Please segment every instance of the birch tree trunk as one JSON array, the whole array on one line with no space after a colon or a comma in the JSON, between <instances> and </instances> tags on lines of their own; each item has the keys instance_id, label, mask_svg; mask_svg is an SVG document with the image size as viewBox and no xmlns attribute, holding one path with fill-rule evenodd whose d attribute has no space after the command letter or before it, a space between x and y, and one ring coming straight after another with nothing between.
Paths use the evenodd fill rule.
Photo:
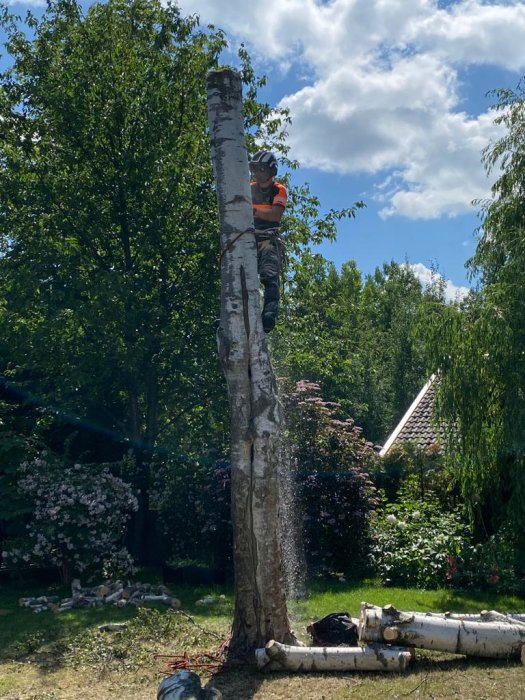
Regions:
<instances>
[{"instance_id":1,"label":"birch tree trunk","mask_svg":"<svg viewBox=\"0 0 525 700\"><path fill-rule=\"evenodd\" d=\"M359 640L363 642L384 642L453 653L490 658L519 657L525 640L525 624L519 620L491 611L479 616L482 619L471 619L467 616L458 616L402 612L390 605L382 608L362 603L359 630Z\"/></svg>"},{"instance_id":2,"label":"birch tree trunk","mask_svg":"<svg viewBox=\"0 0 525 700\"><path fill-rule=\"evenodd\" d=\"M280 530L278 466L278 442L282 417L275 378L269 357L261 319L259 285L248 166L242 114L242 84L239 74L230 70L210 71L207 80L208 110L211 144L221 225L221 304L220 325L217 332L218 348L229 391L231 420L231 457L232 513L234 541L235 603L230 654L235 657L253 656L255 649L272 639L293 644L295 640L289 624L286 603Z\"/></svg>"}]
</instances>

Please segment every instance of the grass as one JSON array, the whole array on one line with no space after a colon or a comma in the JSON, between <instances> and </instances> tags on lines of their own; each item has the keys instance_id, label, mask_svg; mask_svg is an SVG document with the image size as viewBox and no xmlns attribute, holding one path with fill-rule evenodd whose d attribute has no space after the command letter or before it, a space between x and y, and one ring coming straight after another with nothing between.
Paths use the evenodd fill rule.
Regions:
<instances>
[{"instance_id":1,"label":"grass","mask_svg":"<svg viewBox=\"0 0 525 700\"><path fill-rule=\"evenodd\" d=\"M221 640L227 639L233 606L231 591L226 588L201 588L179 587L174 591L182 601L182 613L160 608L145 610L107 608L70 611L56 615L47 612L38 614L18 607L18 597L51 593L66 597L68 590L4 585L0 595L0 699L5 700L76 700L82 698L142 700L155 697L164 663L155 653L178 654L217 649ZM304 700L377 700L381 698L438 699L445 698L525 700L525 667L518 661L467 660L463 657L421 651L408 674L262 674L250 668L227 669L215 675L211 683L222 691L224 700L288 700L298 695ZM403 610L476 612L488 608L503 611L525 611L525 599L482 592L424 591L337 582L329 585L313 584L309 599L290 604L290 612L297 635L307 642L306 624L331 612L344 610L357 617L361 601L382 605L390 603ZM124 632L100 633L97 626L108 621L128 621L128 630ZM204 608L196 606L196 601L209 593L226 595L226 601Z\"/></svg>"}]
</instances>

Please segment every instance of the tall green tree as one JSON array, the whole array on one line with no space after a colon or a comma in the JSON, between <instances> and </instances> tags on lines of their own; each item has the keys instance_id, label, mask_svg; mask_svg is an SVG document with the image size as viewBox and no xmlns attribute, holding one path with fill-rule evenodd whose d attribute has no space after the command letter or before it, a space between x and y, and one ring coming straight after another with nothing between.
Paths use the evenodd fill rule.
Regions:
<instances>
[{"instance_id":1,"label":"tall green tree","mask_svg":"<svg viewBox=\"0 0 525 700\"><path fill-rule=\"evenodd\" d=\"M128 442L135 452L134 483L141 495L134 550L140 551L148 500L148 454L155 445L204 446L227 412L211 326L219 300L217 214L207 135L205 74L214 67L225 44L222 32L200 30L197 18L184 18L175 4L164 6L156 0L115 0L91 6L85 17L77 0L52 1L39 21L29 14L24 25L4 8L1 19L11 66L0 75L0 218L1 250L0 267L2 362L10 382L56 410L89 419ZM247 122L263 119L265 112L250 99ZM254 80L246 63L247 80Z\"/></svg>"},{"instance_id":2,"label":"tall green tree","mask_svg":"<svg viewBox=\"0 0 525 700\"><path fill-rule=\"evenodd\" d=\"M376 269L373 275L368 275L364 283L360 301L358 335L362 377L360 385L362 392L361 401L365 408L361 425L372 440L383 441L401 418L428 377L422 342L419 330L419 323L422 311L435 294L434 289L424 290L410 267L392 262ZM443 299L438 299L439 307L444 305Z\"/></svg>"},{"instance_id":3,"label":"tall green tree","mask_svg":"<svg viewBox=\"0 0 525 700\"><path fill-rule=\"evenodd\" d=\"M449 455L458 466L464 495L475 514L482 517L484 528L495 530L505 521L513 523L517 532L522 532L525 516L525 203L525 92L521 84L516 91L500 90L495 92L498 115L495 121L504 128L504 135L484 151L483 159L488 172L495 171L498 176L492 188L492 197L481 204L482 221L477 249L469 264L470 272L478 281L477 287L460 309L451 308L442 322L430 326L434 331L429 342L435 364L441 368L441 413L455 427L450 432Z\"/></svg>"},{"instance_id":4,"label":"tall green tree","mask_svg":"<svg viewBox=\"0 0 525 700\"><path fill-rule=\"evenodd\" d=\"M320 384L327 399L338 402L363 428L368 440L383 441L408 407L426 378L425 358L418 330L421 310L434 293L423 289L411 270L407 266L394 263L386 264L364 279L353 261L347 261L338 272L333 264L319 255L304 254L294 267L289 287L286 321L275 343L281 374L296 380L304 378Z\"/></svg>"},{"instance_id":5,"label":"tall green tree","mask_svg":"<svg viewBox=\"0 0 525 700\"><path fill-rule=\"evenodd\" d=\"M134 538L135 554L148 550L144 538L150 481L149 454L157 448L202 452L222 440L229 410L212 328L219 306L219 244L217 206L208 144L205 81L226 45L222 32L211 28L202 29L195 17L184 18L176 5L155 0L114 0L90 6L85 16L78 0L52 0L39 20L29 13L23 23L3 6L0 17L9 64L0 77L0 372L21 395L47 410L47 415L85 421L115 436L135 453L135 471L129 475L141 497ZM265 80L256 78L244 47L238 55L245 89L244 116L249 148L261 143L284 155L287 114L257 101L257 91ZM318 217L319 203L306 186L292 189L289 225L290 250L294 253L325 236L334 237L336 219L354 211L330 212L327 217Z\"/></svg>"}]
</instances>

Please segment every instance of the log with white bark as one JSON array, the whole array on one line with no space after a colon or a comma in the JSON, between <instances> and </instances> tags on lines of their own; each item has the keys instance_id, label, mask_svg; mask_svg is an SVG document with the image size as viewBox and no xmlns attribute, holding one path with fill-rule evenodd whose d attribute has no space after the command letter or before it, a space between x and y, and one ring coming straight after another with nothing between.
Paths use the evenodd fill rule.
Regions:
<instances>
[{"instance_id":1,"label":"log with white bark","mask_svg":"<svg viewBox=\"0 0 525 700\"><path fill-rule=\"evenodd\" d=\"M202 689L200 678L196 673L189 671L182 671L171 676L166 677L160 684L157 693L157 700L222 700L222 694L215 688Z\"/></svg>"},{"instance_id":2,"label":"log with white bark","mask_svg":"<svg viewBox=\"0 0 525 700\"><path fill-rule=\"evenodd\" d=\"M519 657L522 646L525 642L525 625L519 620L510 619L492 610L488 620L471 619L424 613L402 612L390 605L383 608L363 603L361 607L359 630L359 641L364 642L381 642L394 643L400 646L408 646L480 657L495 658Z\"/></svg>"},{"instance_id":3,"label":"log with white bark","mask_svg":"<svg viewBox=\"0 0 525 700\"><path fill-rule=\"evenodd\" d=\"M413 656L411 652L405 648L382 645L377 645L361 647L304 647L284 645L272 640L263 648L255 650L258 668L262 670L275 671L383 671L402 672L406 670Z\"/></svg>"},{"instance_id":4,"label":"log with white bark","mask_svg":"<svg viewBox=\"0 0 525 700\"><path fill-rule=\"evenodd\" d=\"M230 402L231 445L232 516L234 540L235 602L230 656L252 656L254 651L272 639L294 644L295 638L289 624L286 604L280 522L278 465L279 461L279 440L282 412L277 393L277 384L269 356L261 319L259 284L250 184L242 108L242 82L239 74L231 69L209 72L207 79L207 96L211 146L221 224L221 304L220 323L217 333L219 355L227 382Z\"/></svg>"},{"instance_id":5,"label":"log with white bark","mask_svg":"<svg viewBox=\"0 0 525 700\"><path fill-rule=\"evenodd\" d=\"M525 614L521 613L502 613L492 610L483 610L479 613L454 613L450 612L438 613L427 612L423 613L406 612L405 614L410 615L416 614L420 615L423 614L427 617L432 617L444 619L459 620L464 620L472 622L493 622L497 621L512 624L525 625Z\"/></svg>"}]
</instances>

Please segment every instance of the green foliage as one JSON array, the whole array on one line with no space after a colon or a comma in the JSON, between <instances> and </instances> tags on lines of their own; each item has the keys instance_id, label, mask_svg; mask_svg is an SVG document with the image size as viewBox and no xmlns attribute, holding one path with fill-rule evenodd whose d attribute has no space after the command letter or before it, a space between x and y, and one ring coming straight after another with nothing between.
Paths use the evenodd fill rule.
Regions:
<instances>
[{"instance_id":1,"label":"green foliage","mask_svg":"<svg viewBox=\"0 0 525 700\"><path fill-rule=\"evenodd\" d=\"M366 554L369 543L370 516L379 503L376 490L366 473L377 460L371 443L366 442L352 418L341 418L341 406L321 399L319 385L301 380L286 396L287 438L291 448L298 503L297 509L302 519L302 534L310 572L324 574L338 572L357 577L367 569Z\"/></svg>"},{"instance_id":2,"label":"green foliage","mask_svg":"<svg viewBox=\"0 0 525 700\"><path fill-rule=\"evenodd\" d=\"M465 551L456 576L454 580L455 584L464 587L471 587L479 589L491 589L503 593L525 595L525 555L521 546L520 537L507 525L481 543L468 547Z\"/></svg>"},{"instance_id":3,"label":"green foliage","mask_svg":"<svg viewBox=\"0 0 525 700\"><path fill-rule=\"evenodd\" d=\"M200 27L196 16L184 18L176 5L155 0L111 0L91 5L85 12L78 0L52 0L39 19L28 12L24 22L3 7L0 24L5 36L7 66L0 74L0 371L21 396L45 407L49 430L55 420L85 423L136 452L133 485L139 498L133 549L140 553L151 479L149 465L155 450L182 450L196 455L224 445L228 412L227 401L212 329L219 302L218 220L215 187L209 152L205 79L208 71L216 68L226 42L221 30ZM286 159L288 112L258 101L257 94L266 79L256 77L244 46L237 57L245 89L244 109L248 148L267 146L279 153L292 170L298 165ZM353 216L358 205L320 215L320 202L305 186L290 188L290 204L285 225L291 255L300 254L312 241L335 237L336 223L342 216ZM108 459L90 444L89 460Z\"/></svg>"},{"instance_id":4,"label":"green foliage","mask_svg":"<svg viewBox=\"0 0 525 700\"><path fill-rule=\"evenodd\" d=\"M167 458L155 460L153 469L155 476L152 492L152 506L159 512L159 526L167 544L169 557L180 563L203 562L214 569L226 573L231 572L233 551L230 509L230 469L228 463L213 456L199 460L192 460L181 455L172 455Z\"/></svg>"},{"instance_id":5,"label":"green foliage","mask_svg":"<svg viewBox=\"0 0 525 700\"><path fill-rule=\"evenodd\" d=\"M164 7L153 0L117 0L92 6L84 18L79 5L70 0L50 3L41 20L30 19L33 38L28 38L8 14L2 20L13 65L1 75L1 117L8 136L0 151L2 244L1 281L4 303L0 317L3 357L12 363L11 382L63 410L88 418L126 438L150 445L173 430L168 413L190 426L200 425L204 412L194 405L193 395L206 396L220 382L210 338L202 325L214 318L209 293L218 294L215 235L216 206L207 146L204 83L207 70L215 65L225 42L220 32L199 31L196 19L182 19L176 6ZM164 404L172 407L172 411L158 411Z\"/></svg>"},{"instance_id":6,"label":"green foliage","mask_svg":"<svg viewBox=\"0 0 525 700\"><path fill-rule=\"evenodd\" d=\"M458 501L458 493L457 474L446 464L440 446L435 443L427 446L423 449L418 445L407 442L394 449L390 450L380 461L377 468L371 473L375 485L384 492L389 503L395 501L400 491L411 494L415 498L424 499L427 494L431 493L438 498L441 505L446 508Z\"/></svg>"},{"instance_id":7,"label":"green foliage","mask_svg":"<svg viewBox=\"0 0 525 700\"><path fill-rule=\"evenodd\" d=\"M135 670L146 664L151 662L151 648L154 643L169 645L176 643L177 647L186 650L209 645L217 644L217 634L211 630L196 624L187 614L177 611L163 611L146 608L139 608L135 617L128 621L125 630L103 634L96 629L90 629L60 644L60 652L65 664L74 668L88 667L103 672L111 669L128 672Z\"/></svg>"},{"instance_id":8,"label":"green foliage","mask_svg":"<svg viewBox=\"0 0 525 700\"><path fill-rule=\"evenodd\" d=\"M22 517L32 511L30 501L21 494L18 489L18 471L20 463L31 456L35 448L30 437L24 434L24 429L27 422L25 416L16 416L16 410L9 404L0 400L0 518L3 523L3 534L8 537L12 537L17 534L22 535Z\"/></svg>"},{"instance_id":9,"label":"green foliage","mask_svg":"<svg viewBox=\"0 0 525 700\"><path fill-rule=\"evenodd\" d=\"M438 403L442 419L455 428L449 431L448 458L459 469L463 496L479 529L494 533L506 522L511 522L517 532L522 533L525 520L525 430L525 260L525 209L523 191L525 164L523 157L525 138L525 94L521 84L516 91L496 90L498 116L496 122L505 128L504 136L486 149L483 158L488 171L498 168L498 177L492 189L492 198L482 203L482 221L477 249L469 264L472 275L478 278L478 287L460 307L450 307L442 317L429 319L427 344L432 363L441 370L441 389Z\"/></svg>"},{"instance_id":10,"label":"green foliage","mask_svg":"<svg viewBox=\"0 0 525 700\"><path fill-rule=\"evenodd\" d=\"M439 587L451 582L457 571L457 559L462 556L470 542L470 533L459 511L448 512L443 509L435 497L428 497L424 500L402 495L398 502L387 504L374 520L373 531L374 542L371 551L372 565L384 584L391 585L416 586L422 588Z\"/></svg>"},{"instance_id":11,"label":"green foliage","mask_svg":"<svg viewBox=\"0 0 525 700\"><path fill-rule=\"evenodd\" d=\"M307 253L296 262L288 285L284 311L287 320L272 341L280 373L293 380L306 378L321 385L326 398L340 403L345 412L355 417L370 440L383 441L408 407L427 377L427 373L419 325L429 300L433 300L437 309L445 305L437 290L423 290L411 270L405 266L392 263L363 280L353 261L346 262L338 272L333 264L318 255Z\"/></svg>"}]
</instances>

